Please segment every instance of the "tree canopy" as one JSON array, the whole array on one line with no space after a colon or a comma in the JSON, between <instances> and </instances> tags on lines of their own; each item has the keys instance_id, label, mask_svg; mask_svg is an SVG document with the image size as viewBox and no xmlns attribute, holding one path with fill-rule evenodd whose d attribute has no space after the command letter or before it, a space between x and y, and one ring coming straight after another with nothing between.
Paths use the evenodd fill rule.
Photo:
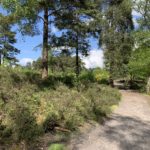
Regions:
<instances>
[{"instance_id":1,"label":"tree canopy","mask_svg":"<svg viewBox=\"0 0 150 150\"><path fill-rule=\"evenodd\" d=\"M3 62L4 65L7 61L8 65L12 65L16 63L17 61L16 57L15 57L20 51L12 45L17 42L15 37L16 33L12 31L11 30L11 26L12 26L8 19L6 18L8 17L6 17L1 14L0 15L0 23L1 21L0 28L0 66Z\"/></svg>"}]
</instances>

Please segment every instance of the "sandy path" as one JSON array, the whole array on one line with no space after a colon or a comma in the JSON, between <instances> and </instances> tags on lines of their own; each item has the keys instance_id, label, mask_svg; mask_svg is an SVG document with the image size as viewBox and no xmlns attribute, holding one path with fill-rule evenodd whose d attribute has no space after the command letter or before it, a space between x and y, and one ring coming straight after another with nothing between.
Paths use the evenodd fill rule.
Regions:
<instances>
[{"instance_id":1,"label":"sandy path","mask_svg":"<svg viewBox=\"0 0 150 150\"><path fill-rule=\"evenodd\" d=\"M150 150L150 106L147 101L150 101L149 97L144 95L132 92L126 91L121 91L122 95L122 100L118 108L112 115L110 119L102 126L103 125L98 125L95 127L89 132L83 135L78 139L71 141L71 143L70 150Z\"/></svg>"}]
</instances>

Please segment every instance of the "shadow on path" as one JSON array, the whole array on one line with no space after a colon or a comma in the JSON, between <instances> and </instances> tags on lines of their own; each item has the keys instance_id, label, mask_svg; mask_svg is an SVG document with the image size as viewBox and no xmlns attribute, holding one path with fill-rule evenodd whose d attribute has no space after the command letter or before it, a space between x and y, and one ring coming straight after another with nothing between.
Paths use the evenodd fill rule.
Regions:
<instances>
[{"instance_id":1,"label":"shadow on path","mask_svg":"<svg viewBox=\"0 0 150 150\"><path fill-rule=\"evenodd\" d=\"M141 121L141 119L137 118L130 117L126 116L122 116L114 114L111 118L111 120L105 124L104 132L100 135L98 136L102 137L102 136L107 139L111 142L116 142L119 144L120 150L150 150L150 121Z\"/></svg>"}]
</instances>

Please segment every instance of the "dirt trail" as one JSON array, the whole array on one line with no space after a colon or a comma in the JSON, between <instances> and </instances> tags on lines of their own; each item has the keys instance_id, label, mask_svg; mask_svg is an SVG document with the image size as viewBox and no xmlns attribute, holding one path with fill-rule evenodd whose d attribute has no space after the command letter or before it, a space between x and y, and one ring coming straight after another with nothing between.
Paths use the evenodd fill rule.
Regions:
<instances>
[{"instance_id":1,"label":"dirt trail","mask_svg":"<svg viewBox=\"0 0 150 150\"><path fill-rule=\"evenodd\" d=\"M121 91L122 95L122 100L119 106L116 110L112 115L108 121L106 121L104 125L98 125L95 127L89 132L81 136L79 139L73 140L71 142L70 150L150 150L150 106L147 101L150 101L149 97L138 93L127 91Z\"/></svg>"}]
</instances>

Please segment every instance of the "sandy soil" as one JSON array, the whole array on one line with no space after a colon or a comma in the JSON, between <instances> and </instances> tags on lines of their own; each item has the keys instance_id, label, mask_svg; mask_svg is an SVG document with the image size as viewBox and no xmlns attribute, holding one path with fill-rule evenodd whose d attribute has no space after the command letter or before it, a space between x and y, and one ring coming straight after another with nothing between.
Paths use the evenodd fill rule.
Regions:
<instances>
[{"instance_id":1,"label":"sandy soil","mask_svg":"<svg viewBox=\"0 0 150 150\"><path fill-rule=\"evenodd\" d=\"M148 101L150 101L150 97L137 93L129 91L121 91L122 95L122 101L121 101L119 106L112 115L105 123L104 125L98 125L94 127L87 133L85 133L78 138L72 139L69 148L71 150L150 150L150 106Z\"/></svg>"}]
</instances>

